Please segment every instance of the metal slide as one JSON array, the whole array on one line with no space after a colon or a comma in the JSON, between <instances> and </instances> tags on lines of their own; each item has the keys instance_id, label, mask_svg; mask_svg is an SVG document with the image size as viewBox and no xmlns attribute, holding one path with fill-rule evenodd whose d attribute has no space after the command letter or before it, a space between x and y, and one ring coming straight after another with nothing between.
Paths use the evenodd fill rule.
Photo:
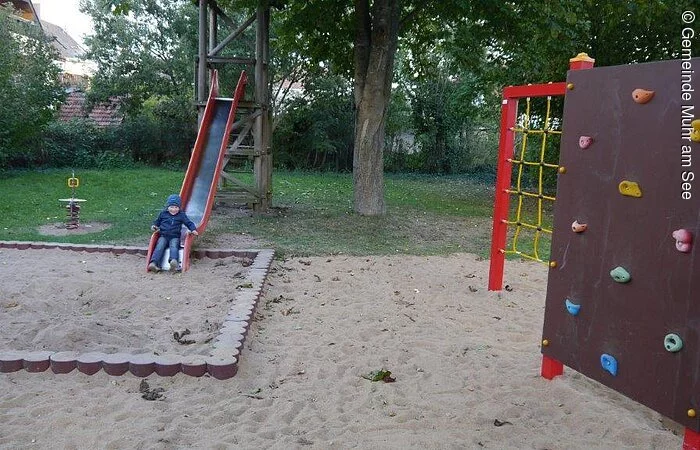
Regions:
<instances>
[{"instance_id":1,"label":"metal slide","mask_svg":"<svg viewBox=\"0 0 700 450\"><path fill-rule=\"evenodd\" d=\"M222 167L230 133L235 117L238 104L244 93L247 80L247 74L242 70L233 98L218 98L218 72L213 70L210 92L193 150L180 192L182 208L190 219L195 223L200 234L205 231L210 215ZM182 226L180 257L182 271L189 270L190 260L190 252L194 236L187 233L186 227ZM150 239L146 261L149 262L159 236L159 232L154 232ZM163 270L169 269L169 250L166 250L160 265Z\"/></svg>"}]
</instances>

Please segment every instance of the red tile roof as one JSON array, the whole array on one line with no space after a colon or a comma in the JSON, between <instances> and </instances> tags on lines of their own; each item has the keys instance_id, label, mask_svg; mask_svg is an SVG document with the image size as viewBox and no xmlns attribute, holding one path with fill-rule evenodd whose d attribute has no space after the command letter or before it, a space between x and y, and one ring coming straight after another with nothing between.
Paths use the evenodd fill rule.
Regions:
<instances>
[{"instance_id":1,"label":"red tile roof","mask_svg":"<svg viewBox=\"0 0 700 450\"><path fill-rule=\"evenodd\" d=\"M123 123L124 117L120 109L120 100L116 97L111 97L108 101L97 104L88 112L86 102L87 104L86 94L81 91L73 91L68 94L65 101L62 105L59 112L59 120L64 121L81 118L87 119L102 127L117 125Z\"/></svg>"}]
</instances>

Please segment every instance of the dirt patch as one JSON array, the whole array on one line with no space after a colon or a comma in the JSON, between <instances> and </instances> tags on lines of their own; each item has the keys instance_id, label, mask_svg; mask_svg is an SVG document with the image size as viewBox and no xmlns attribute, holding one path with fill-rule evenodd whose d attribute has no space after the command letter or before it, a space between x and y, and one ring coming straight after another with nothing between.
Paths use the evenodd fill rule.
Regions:
<instances>
[{"instance_id":1,"label":"dirt patch","mask_svg":"<svg viewBox=\"0 0 700 450\"><path fill-rule=\"evenodd\" d=\"M59 223L49 224L38 227L38 232L43 235L56 236L65 236L79 234L77 235L96 233L111 228L112 224L101 222L90 222L88 223L81 223L77 228L71 229L67 229L65 223Z\"/></svg>"}]
</instances>

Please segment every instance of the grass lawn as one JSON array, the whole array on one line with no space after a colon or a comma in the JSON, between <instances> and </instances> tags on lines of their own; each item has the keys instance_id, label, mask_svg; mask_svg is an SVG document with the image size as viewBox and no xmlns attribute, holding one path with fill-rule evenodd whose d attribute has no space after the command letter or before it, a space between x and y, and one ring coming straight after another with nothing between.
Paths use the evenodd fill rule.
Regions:
<instances>
[{"instance_id":1,"label":"grass lawn","mask_svg":"<svg viewBox=\"0 0 700 450\"><path fill-rule=\"evenodd\" d=\"M432 177L421 175L387 175L385 179L387 214L381 217L362 217L352 213L352 178L351 174L275 172L273 176L273 207L270 213L262 215L229 214L230 208L215 208L207 233L246 234L275 249L280 255L319 255L343 253L357 255L402 253L409 254L445 254L455 252L471 252L487 257L490 243L493 185L463 176ZM71 197L71 190L67 186L68 170L14 172L0 177L0 188L4 201L0 207L0 240L44 241L82 243L146 245L150 234L149 227L168 194L179 191L184 172L149 168L142 169L99 171L86 170L75 172L80 181L75 197L85 199L80 214L82 223L103 222L112 225L107 229L96 233L62 236L48 236L39 232L40 227L63 222L66 214L64 205L57 199Z\"/></svg>"}]
</instances>

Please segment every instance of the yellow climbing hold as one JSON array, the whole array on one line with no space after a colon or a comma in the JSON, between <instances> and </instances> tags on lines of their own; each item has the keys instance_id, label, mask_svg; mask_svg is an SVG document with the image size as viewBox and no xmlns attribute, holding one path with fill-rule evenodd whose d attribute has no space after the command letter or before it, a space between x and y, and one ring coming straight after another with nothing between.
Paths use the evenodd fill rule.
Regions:
<instances>
[{"instance_id":1,"label":"yellow climbing hold","mask_svg":"<svg viewBox=\"0 0 700 450\"><path fill-rule=\"evenodd\" d=\"M547 346L549 345L549 341L547 339L543 339L542 342L542 346Z\"/></svg>"},{"instance_id":2,"label":"yellow climbing hold","mask_svg":"<svg viewBox=\"0 0 700 450\"><path fill-rule=\"evenodd\" d=\"M642 197L642 193L641 189L637 183L632 181L624 180L619 184L619 192L623 195L633 197L638 197L636 198Z\"/></svg>"},{"instance_id":3,"label":"yellow climbing hold","mask_svg":"<svg viewBox=\"0 0 700 450\"><path fill-rule=\"evenodd\" d=\"M692 129L690 133L690 137L691 141L696 142L700 142L700 119L696 119L691 122Z\"/></svg>"},{"instance_id":4,"label":"yellow climbing hold","mask_svg":"<svg viewBox=\"0 0 700 450\"><path fill-rule=\"evenodd\" d=\"M689 409L687 412L688 417L692 418L696 417L696 413L695 409Z\"/></svg>"}]
</instances>

